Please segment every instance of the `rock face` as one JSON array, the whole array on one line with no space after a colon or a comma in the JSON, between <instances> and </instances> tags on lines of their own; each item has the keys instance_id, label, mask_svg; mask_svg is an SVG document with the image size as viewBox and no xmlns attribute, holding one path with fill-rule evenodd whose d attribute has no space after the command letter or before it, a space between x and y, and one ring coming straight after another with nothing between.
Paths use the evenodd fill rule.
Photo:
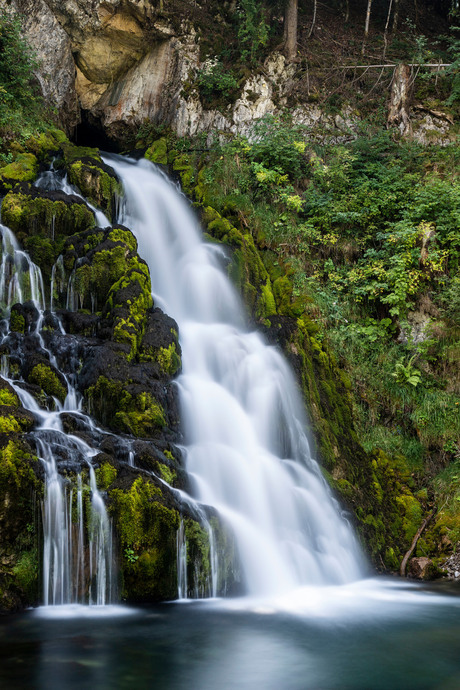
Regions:
<instances>
[{"instance_id":1,"label":"rock face","mask_svg":"<svg viewBox=\"0 0 460 690\"><path fill-rule=\"evenodd\" d=\"M283 55L275 53L266 60L262 74L254 74L239 84L239 95L235 103L225 102L218 108L205 107L197 85L197 76L207 63L200 60L200 34L207 29L200 17L200 6L195 3L168 6L163 9L163 3L154 4L147 0L11 0L12 9L24 15L26 37L36 52L40 65L36 73L46 100L56 108L60 125L70 134L81 118L97 128L101 127L111 139L123 144L131 144L142 124L168 124L181 136L213 131L247 135L256 119L290 106L294 122L314 128L317 136L338 142L353 138L360 117L346 105L339 114L333 115L308 102L292 105L288 100L290 94L295 93L296 65L286 63ZM388 123L399 128L402 136L412 136L422 143L438 142L444 144L451 142L449 117L432 111L424 113L411 107L408 66L400 65L396 71L391 90ZM224 21L218 14L215 21Z\"/></svg>"},{"instance_id":2,"label":"rock face","mask_svg":"<svg viewBox=\"0 0 460 690\"><path fill-rule=\"evenodd\" d=\"M145 122L169 124L181 136L214 131L248 134L254 120L287 106L287 95L295 70L281 54L274 54L266 63L263 75L250 76L241 87L238 99L221 110L204 108L195 81L201 65L198 35L189 21L178 23L145 0L13 0L13 8L25 16L24 31L39 60L38 77L45 99L56 108L60 124L69 134L83 116L90 124L103 128L110 138L119 142L131 141ZM339 138L355 124L356 119L350 112L341 118L326 116L315 106L305 104L294 111L295 120L302 123L320 125Z\"/></svg>"},{"instance_id":3,"label":"rock face","mask_svg":"<svg viewBox=\"0 0 460 690\"><path fill-rule=\"evenodd\" d=\"M12 0L12 7L24 16L24 32L29 43L36 53L40 63L37 75L46 102L54 105L58 114L59 125L69 133L73 130L80 120L80 110L75 87L75 66L72 54L71 39L59 23L55 15L44 0Z\"/></svg>"}]
</instances>

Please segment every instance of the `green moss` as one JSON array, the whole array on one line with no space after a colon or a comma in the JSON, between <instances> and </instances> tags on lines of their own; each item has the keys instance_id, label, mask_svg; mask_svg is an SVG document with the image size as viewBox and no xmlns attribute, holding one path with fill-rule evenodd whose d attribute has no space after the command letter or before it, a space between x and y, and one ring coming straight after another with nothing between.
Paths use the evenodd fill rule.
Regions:
<instances>
[{"instance_id":1,"label":"green moss","mask_svg":"<svg viewBox=\"0 0 460 690\"><path fill-rule=\"evenodd\" d=\"M267 281L264 285L262 285L260 298L259 298L256 310L256 317L259 319L264 319L271 315L273 315L277 313L274 296L272 291L271 284L268 278Z\"/></svg>"},{"instance_id":2,"label":"green moss","mask_svg":"<svg viewBox=\"0 0 460 690\"><path fill-rule=\"evenodd\" d=\"M0 433L18 433L21 429L20 425L17 419L12 415L0 415Z\"/></svg>"},{"instance_id":3,"label":"green moss","mask_svg":"<svg viewBox=\"0 0 460 690\"><path fill-rule=\"evenodd\" d=\"M64 402L67 392L65 388L59 379L55 372L53 372L51 368L45 364L39 363L33 368L29 374L28 379L29 383L34 383L40 386L44 392L59 399L62 402Z\"/></svg>"},{"instance_id":4,"label":"green moss","mask_svg":"<svg viewBox=\"0 0 460 690\"><path fill-rule=\"evenodd\" d=\"M115 414L115 423L123 430L138 437L147 437L153 433L156 429L166 427L166 422L163 408L153 398L149 393L141 393L134 398L134 409L124 410L120 411Z\"/></svg>"},{"instance_id":5,"label":"green moss","mask_svg":"<svg viewBox=\"0 0 460 690\"><path fill-rule=\"evenodd\" d=\"M157 467L160 475L162 479L172 486L174 486L174 482L177 476L175 471L170 468L166 465L158 462Z\"/></svg>"},{"instance_id":6,"label":"green moss","mask_svg":"<svg viewBox=\"0 0 460 690\"><path fill-rule=\"evenodd\" d=\"M33 181L36 177L38 173L38 162L35 156L30 153L20 153L13 162L1 168L0 169L0 181L7 187L11 188L15 182L29 181Z\"/></svg>"},{"instance_id":7,"label":"green moss","mask_svg":"<svg viewBox=\"0 0 460 690\"><path fill-rule=\"evenodd\" d=\"M89 407L103 423L114 429L140 437L152 437L157 430L166 426L166 421L164 411L160 404L149 393L143 392L134 396L129 393L120 381L112 381L101 375L94 386L89 387L86 392L89 402Z\"/></svg>"},{"instance_id":8,"label":"green moss","mask_svg":"<svg viewBox=\"0 0 460 690\"><path fill-rule=\"evenodd\" d=\"M37 488L38 482L32 469L31 464L37 462L37 459L18 442L9 439L6 444L1 447L0 460L0 490L4 490L9 484L18 488L29 484L31 488Z\"/></svg>"},{"instance_id":9,"label":"green moss","mask_svg":"<svg viewBox=\"0 0 460 690\"><path fill-rule=\"evenodd\" d=\"M38 465L38 461L26 444L19 440L13 440L0 436L0 515L1 537L0 580L0 608L2 612L15 609L18 605L29 606L37 603L39 558L36 546L35 523L35 509L43 491L43 486L36 476L34 469Z\"/></svg>"},{"instance_id":10,"label":"green moss","mask_svg":"<svg viewBox=\"0 0 460 690\"><path fill-rule=\"evenodd\" d=\"M19 400L16 394L12 391L5 387L6 388L0 388L0 405L15 406L19 406ZM1 379L0 384L1 386Z\"/></svg>"},{"instance_id":11,"label":"green moss","mask_svg":"<svg viewBox=\"0 0 460 690\"><path fill-rule=\"evenodd\" d=\"M150 278L147 266L133 257L130 262L132 268L111 287L107 303L113 305L111 312L113 320L113 341L130 344L129 360L136 355L142 340L145 330L147 312L152 306L153 302L151 294L151 287ZM119 292L127 289L130 291L130 297L123 301L119 300ZM123 315L118 315L116 307L124 308Z\"/></svg>"},{"instance_id":12,"label":"green moss","mask_svg":"<svg viewBox=\"0 0 460 690\"><path fill-rule=\"evenodd\" d=\"M95 472L97 481L97 485L100 490L104 491L108 489L116 479L118 472L116 468L108 462L103 462L99 468L97 468Z\"/></svg>"},{"instance_id":13,"label":"green moss","mask_svg":"<svg viewBox=\"0 0 460 690\"><path fill-rule=\"evenodd\" d=\"M11 314L10 319L10 330L14 332L24 333L25 327L25 321L23 315L18 312L14 310Z\"/></svg>"},{"instance_id":14,"label":"green moss","mask_svg":"<svg viewBox=\"0 0 460 690\"><path fill-rule=\"evenodd\" d=\"M38 599L39 579L39 566L40 558L37 547L33 549L22 553L13 568L13 573L16 586L20 587L23 591L29 602L34 602Z\"/></svg>"},{"instance_id":15,"label":"green moss","mask_svg":"<svg viewBox=\"0 0 460 690\"><path fill-rule=\"evenodd\" d=\"M109 234L108 237L111 241L116 242L122 242L129 247L132 252L137 252L137 241L131 231L119 227L115 227Z\"/></svg>"},{"instance_id":16,"label":"green moss","mask_svg":"<svg viewBox=\"0 0 460 690\"><path fill-rule=\"evenodd\" d=\"M116 197L121 195L121 186L117 179L98 166L98 162L102 165L100 158L84 162L77 160L68 165L69 177L70 181L78 187L83 195L99 207L111 218Z\"/></svg>"},{"instance_id":17,"label":"green moss","mask_svg":"<svg viewBox=\"0 0 460 690\"><path fill-rule=\"evenodd\" d=\"M60 145L64 155L66 166L70 166L73 162L78 161L83 158L93 158L97 163L102 163L102 160L100 156L99 149L90 147L76 146L69 142L64 142Z\"/></svg>"},{"instance_id":18,"label":"green moss","mask_svg":"<svg viewBox=\"0 0 460 690\"><path fill-rule=\"evenodd\" d=\"M148 149L145 154L145 157L152 162L157 164L168 165L167 142L166 138L162 137L154 142Z\"/></svg>"},{"instance_id":19,"label":"green moss","mask_svg":"<svg viewBox=\"0 0 460 690\"><path fill-rule=\"evenodd\" d=\"M188 518L184 520L185 533L187 544L187 578L192 587L203 595L206 593L210 575L210 545L208 533L194 520Z\"/></svg>"},{"instance_id":20,"label":"green moss","mask_svg":"<svg viewBox=\"0 0 460 690\"><path fill-rule=\"evenodd\" d=\"M34 197L21 193L9 192L4 199L2 205L2 221L17 234L21 232L31 235L42 235L53 240L59 235L68 235L88 229L95 225L94 214L84 203L73 203L67 204L62 201L57 201L44 197Z\"/></svg>"},{"instance_id":21,"label":"green moss","mask_svg":"<svg viewBox=\"0 0 460 690\"><path fill-rule=\"evenodd\" d=\"M34 154L41 160L47 159L51 153L57 153L63 144L69 143L64 132L55 128L50 128L45 131L28 138L25 143L25 147Z\"/></svg>"},{"instance_id":22,"label":"green moss","mask_svg":"<svg viewBox=\"0 0 460 690\"><path fill-rule=\"evenodd\" d=\"M180 176L183 189L187 194L191 194L193 188L193 184L195 177L194 169L190 162L189 158L185 153L176 157L173 162L172 166L174 171L178 172Z\"/></svg>"},{"instance_id":23,"label":"green moss","mask_svg":"<svg viewBox=\"0 0 460 690\"><path fill-rule=\"evenodd\" d=\"M173 377L179 370L181 366L181 359L176 350L176 343L171 343L167 348L161 347L157 352L155 358L159 365L163 373Z\"/></svg>"},{"instance_id":24,"label":"green moss","mask_svg":"<svg viewBox=\"0 0 460 690\"><path fill-rule=\"evenodd\" d=\"M176 533L179 526L179 517L177 511L168 508L160 503L161 492L153 483L139 476L134 482L129 490L116 489L110 490L110 512L113 517L115 526L118 533L122 550L129 549L130 558L123 559L121 564L123 577L123 596L129 600L146 601L170 599L177 595L176 545Z\"/></svg>"}]
</instances>

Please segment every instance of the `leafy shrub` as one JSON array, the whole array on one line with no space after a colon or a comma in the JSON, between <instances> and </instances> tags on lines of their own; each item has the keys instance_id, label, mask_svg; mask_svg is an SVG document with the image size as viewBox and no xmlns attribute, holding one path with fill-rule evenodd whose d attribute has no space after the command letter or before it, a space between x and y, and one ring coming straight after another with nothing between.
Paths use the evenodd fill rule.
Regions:
<instances>
[{"instance_id":1,"label":"leafy shrub","mask_svg":"<svg viewBox=\"0 0 460 690\"><path fill-rule=\"evenodd\" d=\"M26 129L29 125L35 125L40 119L43 107L43 102L34 83L33 73L37 66L35 57L27 42L21 34L21 20L17 15L13 15L2 9L0 13L0 133L3 138L13 137L15 131Z\"/></svg>"},{"instance_id":2,"label":"leafy shrub","mask_svg":"<svg viewBox=\"0 0 460 690\"><path fill-rule=\"evenodd\" d=\"M239 0L237 6L238 28L238 41L242 61L247 61L254 63L261 49L267 45L268 41L268 26L264 17L261 3L256 0Z\"/></svg>"},{"instance_id":3,"label":"leafy shrub","mask_svg":"<svg viewBox=\"0 0 460 690\"><path fill-rule=\"evenodd\" d=\"M230 72L226 71L223 65L220 61L207 61L197 75L197 84L199 92L205 102L210 103L213 98L223 97L227 100L233 96L238 87L238 82L234 75Z\"/></svg>"},{"instance_id":4,"label":"leafy shrub","mask_svg":"<svg viewBox=\"0 0 460 690\"><path fill-rule=\"evenodd\" d=\"M308 168L308 160L305 154L306 145L304 140L306 135L306 129L300 126L293 126L290 122L270 114L257 121L252 128L251 137L252 143L249 153L250 157L253 161L262 163L265 167L276 170L281 174L287 174L291 180L301 178L306 172Z\"/></svg>"}]
</instances>

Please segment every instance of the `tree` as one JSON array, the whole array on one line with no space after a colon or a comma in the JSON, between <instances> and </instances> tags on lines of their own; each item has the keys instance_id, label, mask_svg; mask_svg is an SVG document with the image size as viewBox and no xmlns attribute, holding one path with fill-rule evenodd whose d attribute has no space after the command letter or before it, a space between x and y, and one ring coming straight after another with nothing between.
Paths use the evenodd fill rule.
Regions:
<instances>
[{"instance_id":1,"label":"tree","mask_svg":"<svg viewBox=\"0 0 460 690\"><path fill-rule=\"evenodd\" d=\"M298 0L286 0L284 18L284 49L288 60L293 61L297 55L297 34L298 12Z\"/></svg>"}]
</instances>

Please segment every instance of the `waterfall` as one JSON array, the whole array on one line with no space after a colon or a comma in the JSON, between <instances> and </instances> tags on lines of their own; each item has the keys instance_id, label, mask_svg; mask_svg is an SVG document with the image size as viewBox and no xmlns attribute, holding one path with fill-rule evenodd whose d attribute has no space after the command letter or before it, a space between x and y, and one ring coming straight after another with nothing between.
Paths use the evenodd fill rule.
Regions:
<instances>
[{"instance_id":1,"label":"waterfall","mask_svg":"<svg viewBox=\"0 0 460 690\"><path fill-rule=\"evenodd\" d=\"M235 537L247 593L276 595L306 584L339 584L358 579L362 572L362 558L352 531L331 494L317 464L310 454L302 403L293 375L280 352L267 344L261 335L247 327L240 300L221 268L223 249L203 242L197 222L185 199L149 161L131 162L119 157L111 157L108 161L122 181L126 193L117 221L130 228L138 240L139 252L149 265L155 302L178 322L183 356L183 369L178 381L186 445L185 450L187 471L193 481L195 498L214 507L231 529ZM181 596L186 585L183 562L186 549L184 534L178 534L178 563Z\"/></svg>"},{"instance_id":2,"label":"waterfall","mask_svg":"<svg viewBox=\"0 0 460 690\"><path fill-rule=\"evenodd\" d=\"M43 536L43 602L45 606L80 603L103 605L114 600L116 587L113 558L111 526L102 496L98 490L91 458L98 453L78 437L64 432L60 417L61 412L71 412L81 416L81 397L73 385L75 371L60 372L66 384L67 394L63 404L55 397L52 411L41 408L34 397L21 386L22 380L10 378L8 356L2 355L0 374L14 389L24 408L32 412L38 422L38 427L34 433L38 456L43 465L45 476L45 493L42 508ZM42 331L44 317L45 295L41 272L25 251L21 250L12 231L1 224L2 248L0 272L0 307L8 318L11 307L18 302L31 301L36 310L35 325L31 332L39 352L58 370L56 355L46 347ZM76 476L76 487L58 471L58 462L64 458L76 467L86 468L87 479L84 485L81 472ZM63 262L58 260L51 274L51 309L55 281L64 279ZM1 342L8 337L8 323L5 331L2 326ZM59 323L61 333L65 333L61 323ZM87 419L88 426L93 424Z\"/></svg>"}]
</instances>

